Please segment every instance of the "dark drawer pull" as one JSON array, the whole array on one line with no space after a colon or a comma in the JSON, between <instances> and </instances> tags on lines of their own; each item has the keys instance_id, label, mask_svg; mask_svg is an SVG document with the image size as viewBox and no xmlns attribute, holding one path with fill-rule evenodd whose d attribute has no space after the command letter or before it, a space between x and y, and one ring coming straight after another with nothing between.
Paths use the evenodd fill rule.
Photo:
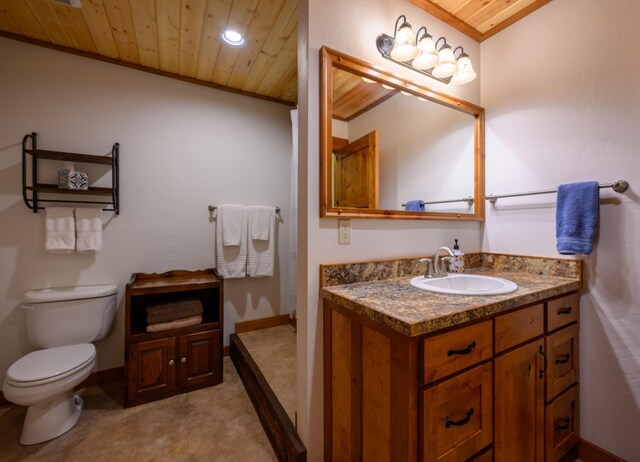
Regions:
<instances>
[{"instance_id":1,"label":"dark drawer pull","mask_svg":"<svg viewBox=\"0 0 640 462\"><path fill-rule=\"evenodd\" d=\"M446 417L445 422L445 427L448 428L452 426L462 426L466 424L471 420L471 416L472 416L474 412L474 408L470 408L468 412L466 413L466 417L458 421L454 421L450 420L449 416Z\"/></svg>"},{"instance_id":2,"label":"dark drawer pull","mask_svg":"<svg viewBox=\"0 0 640 462\"><path fill-rule=\"evenodd\" d=\"M556 365L560 364L564 364L568 363L570 358L570 354L568 353L564 355L563 355L554 361Z\"/></svg>"},{"instance_id":3,"label":"dark drawer pull","mask_svg":"<svg viewBox=\"0 0 640 462\"><path fill-rule=\"evenodd\" d=\"M572 309L572 308L570 305L569 307L563 308L558 309L557 314L560 315L567 315L571 313Z\"/></svg>"},{"instance_id":4,"label":"dark drawer pull","mask_svg":"<svg viewBox=\"0 0 640 462\"><path fill-rule=\"evenodd\" d=\"M556 422L555 427L556 431L561 430L566 430L570 428L570 418L564 418Z\"/></svg>"},{"instance_id":5,"label":"dark drawer pull","mask_svg":"<svg viewBox=\"0 0 640 462\"><path fill-rule=\"evenodd\" d=\"M539 379L542 379L544 376L545 371L546 373L547 367L547 358L543 350L543 346L539 346L539 351L540 355L542 355L544 363L543 362L543 367L539 372Z\"/></svg>"},{"instance_id":6,"label":"dark drawer pull","mask_svg":"<svg viewBox=\"0 0 640 462\"><path fill-rule=\"evenodd\" d=\"M459 355L465 355L471 353L471 351L476 347L476 343L474 340L473 342L466 347L466 348L458 350L448 350L447 356Z\"/></svg>"}]
</instances>

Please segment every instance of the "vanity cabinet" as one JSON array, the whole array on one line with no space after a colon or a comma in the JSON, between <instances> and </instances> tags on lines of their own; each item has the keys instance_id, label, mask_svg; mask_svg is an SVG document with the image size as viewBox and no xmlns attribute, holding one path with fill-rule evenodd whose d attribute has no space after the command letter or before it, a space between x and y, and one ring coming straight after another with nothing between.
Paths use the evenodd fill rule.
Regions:
<instances>
[{"instance_id":1,"label":"vanity cabinet","mask_svg":"<svg viewBox=\"0 0 640 462\"><path fill-rule=\"evenodd\" d=\"M223 328L223 279L212 269L200 271L172 271L162 274L134 273L126 288L125 339L125 373L126 377L125 407L131 406L180 393L217 384L222 382L223 352L222 342ZM182 327L156 332L146 332L146 307L150 304L169 301L179 301L187 299L198 299L203 306L202 323L194 326Z\"/></svg>"},{"instance_id":2,"label":"vanity cabinet","mask_svg":"<svg viewBox=\"0 0 640 462\"><path fill-rule=\"evenodd\" d=\"M558 461L577 443L579 402L578 371L578 327L579 295L574 293L495 315L474 322L419 337L406 336L328 300L324 300L324 345L325 461L369 460L441 462L448 461Z\"/></svg>"}]
</instances>

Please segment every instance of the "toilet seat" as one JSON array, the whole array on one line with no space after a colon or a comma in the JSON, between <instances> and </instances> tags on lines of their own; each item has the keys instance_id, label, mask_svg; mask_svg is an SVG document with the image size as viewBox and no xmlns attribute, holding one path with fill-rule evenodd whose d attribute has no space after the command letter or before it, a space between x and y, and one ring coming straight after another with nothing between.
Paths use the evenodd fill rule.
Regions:
<instances>
[{"instance_id":1,"label":"toilet seat","mask_svg":"<svg viewBox=\"0 0 640 462\"><path fill-rule=\"evenodd\" d=\"M18 388L34 387L60 380L72 375L94 360L96 354L94 345L89 343L58 347L35 351L28 354L11 365L5 379L8 384Z\"/></svg>"}]
</instances>

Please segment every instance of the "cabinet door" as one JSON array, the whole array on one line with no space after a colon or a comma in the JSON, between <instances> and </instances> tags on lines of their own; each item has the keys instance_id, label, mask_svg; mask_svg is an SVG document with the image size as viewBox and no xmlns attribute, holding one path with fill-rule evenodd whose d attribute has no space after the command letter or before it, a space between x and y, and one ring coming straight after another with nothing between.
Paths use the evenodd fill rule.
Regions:
<instances>
[{"instance_id":1,"label":"cabinet door","mask_svg":"<svg viewBox=\"0 0 640 462\"><path fill-rule=\"evenodd\" d=\"M166 393L174 390L176 386L175 343L175 337L130 344L129 349L128 382L128 399L133 400Z\"/></svg>"},{"instance_id":2,"label":"cabinet door","mask_svg":"<svg viewBox=\"0 0 640 462\"><path fill-rule=\"evenodd\" d=\"M422 396L422 449L424 462L433 462L437 461L458 462L469 458L491 443L493 422L492 417L492 363L486 363L423 391Z\"/></svg>"},{"instance_id":3,"label":"cabinet door","mask_svg":"<svg viewBox=\"0 0 640 462\"><path fill-rule=\"evenodd\" d=\"M179 364L180 387L192 387L209 385L222 382L222 355L221 334L220 330L208 331L185 335L180 336L180 355Z\"/></svg>"},{"instance_id":4,"label":"cabinet door","mask_svg":"<svg viewBox=\"0 0 640 462\"><path fill-rule=\"evenodd\" d=\"M578 351L579 353L578 338L579 330L578 325L573 325L560 330L546 338L546 343L548 359L547 383L546 398L548 402L565 390L578 381Z\"/></svg>"},{"instance_id":5,"label":"cabinet door","mask_svg":"<svg viewBox=\"0 0 640 462\"><path fill-rule=\"evenodd\" d=\"M495 394L494 398L495 440L495 461L540 462L544 460L544 376L540 374L541 370L543 341L539 340L527 344L495 359Z\"/></svg>"}]
</instances>

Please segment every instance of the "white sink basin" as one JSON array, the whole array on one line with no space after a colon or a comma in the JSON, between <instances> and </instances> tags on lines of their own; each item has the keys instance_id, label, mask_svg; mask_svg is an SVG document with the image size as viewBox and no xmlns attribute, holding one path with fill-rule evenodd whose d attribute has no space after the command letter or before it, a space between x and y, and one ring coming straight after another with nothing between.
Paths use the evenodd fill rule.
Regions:
<instances>
[{"instance_id":1,"label":"white sink basin","mask_svg":"<svg viewBox=\"0 0 640 462\"><path fill-rule=\"evenodd\" d=\"M448 276L439 278L426 278L423 276L415 277L410 281L413 286L420 289L440 293L462 295L498 295L510 293L516 291L518 287L514 282L501 278L471 274L453 273L448 273Z\"/></svg>"}]
</instances>

